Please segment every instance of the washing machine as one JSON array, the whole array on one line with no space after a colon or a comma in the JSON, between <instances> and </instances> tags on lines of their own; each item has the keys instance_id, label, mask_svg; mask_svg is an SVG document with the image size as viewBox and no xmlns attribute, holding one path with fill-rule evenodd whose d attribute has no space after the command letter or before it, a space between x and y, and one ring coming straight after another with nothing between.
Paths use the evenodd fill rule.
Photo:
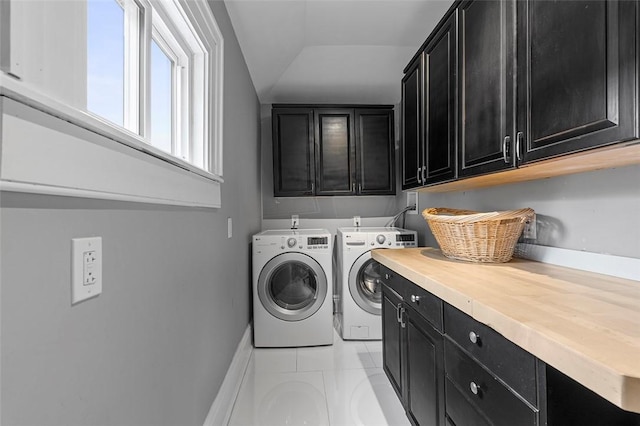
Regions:
<instances>
[{"instance_id":1,"label":"washing machine","mask_svg":"<svg viewBox=\"0 0 640 426\"><path fill-rule=\"evenodd\" d=\"M253 236L253 313L254 347L291 347L329 345L333 343L332 236L329 231L322 229L302 229L298 230L267 230Z\"/></svg>"},{"instance_id":2,"label":"washing machine","mask_svg":"<svg viewBox=\"0 0 640 426\"><path fill-rule=\"evenodd\" d=\"M382 297L380 275L380 264L372 259L370 251L374 249L399 249L417 246L417 235L415 231L392 227L351 227L347 228L338 228L336 242L336 266L334 276L335 294L336 303L334 320L337 331L344 340L380 340L382 336L381 311Z\"/></svg>"}]
</instances>

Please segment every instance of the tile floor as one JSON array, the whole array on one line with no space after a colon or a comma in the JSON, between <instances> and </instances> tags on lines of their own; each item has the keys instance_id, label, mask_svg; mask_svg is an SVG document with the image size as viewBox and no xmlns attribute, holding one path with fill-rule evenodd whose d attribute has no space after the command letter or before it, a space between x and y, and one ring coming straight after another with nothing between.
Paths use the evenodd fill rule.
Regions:
<instances>
[{"instance_id":1,"label":"tile floor","mask_svg":"<svg viewBox=\"0 0 640 426\"><path fill-rule=\"evenodd\" d=\"M380 341L343 341L335 331L333 346L276 349L258 348L254 349L237 396L228 425L254 426L313 425L350 426L362 425L373 426L402 426L410 424L396 395L382 369L382 347Z\"/></svg>"}]
</instances>

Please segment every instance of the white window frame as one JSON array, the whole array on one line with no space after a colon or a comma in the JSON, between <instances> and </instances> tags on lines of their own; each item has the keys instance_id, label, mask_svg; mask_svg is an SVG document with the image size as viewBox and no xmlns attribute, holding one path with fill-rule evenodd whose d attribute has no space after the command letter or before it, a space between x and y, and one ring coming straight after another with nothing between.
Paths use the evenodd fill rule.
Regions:
<instances>
[{"instance_id":1,"label":"white window frame","mask_svg":"<svg viewBox=\"0 0 640 426\"><path fill-rule=\"evenodd\" d=\"M140 25L153 25L149 5L166 19L179 13L183 20L175 25L196 33L200 51L188 51L192 67L185 67L176 86L182 98L186 98L192 113L189 119L183 114L176 118L184 143L175 149L179 156L191 155L191 163L151 146L145 136L149 134L148 105L149 75L142 75L138 78L125 78L128 93L138 93L139 105L129 99L124 108L145 112L141 114L124 114L133 117L123 128L52 97L28 81L20 79L21 56L27 54L15 37L10 4L20 0L3 0L0 9L0 50L2 54L0 78L0 105L3 155L0 159L0 189L77 196L170 204L220 207L220 186L222 182L223 90L223 67L224 47L222 35L211 10L204 0L173 0L169 1L123 0L126 12L127 5L143 6L139 13L140 21L128 19L125 23L125 35L140 32ZM25 160L21 151L39 152L40 147L13 140L19 134L13 126L23 126L13 119L14 101L34 109L33 121L27 120L28 124L58 132L59 128L50 124L41 112L61 120L60 128L66 128L69 123L100 136L118 157L142 158L134 152L141 152L149 156L145 163L153 164L162 176L169 162L174 168L167 176L175 174L186 176L199 182L194 193L184 197L184 178L179 185L169 182L148 182L146 186L163 185L166 190L155 188L146 195L143 190L133 193L127 189L128 183L141 177L135 170L125 170L129 176L122 177L123 185L117 187L97 181L85 185L85 176L67 177L63 183L56 183L55 175L47 170L27 172L17 171L20 167L12 162ZM139 47L142 60L148 60L151 32L147 31L148 36ZM83 162L76 150L66 152L61 144L59 158L74 157L74 161ZM106 170L93 170L92 174L110 180L114 173ZM194 41L178 40L182 48ZM136 55L132 55L124 61L134 61ZM135 148L131 150L116 147L117 145ZM197 102L191 101L204 93ZM199 184L208 181L210 186ZM4 123L11 123L8 130ZM148 166L141 163L141 169Z\"/></svg>"}]
</instances>

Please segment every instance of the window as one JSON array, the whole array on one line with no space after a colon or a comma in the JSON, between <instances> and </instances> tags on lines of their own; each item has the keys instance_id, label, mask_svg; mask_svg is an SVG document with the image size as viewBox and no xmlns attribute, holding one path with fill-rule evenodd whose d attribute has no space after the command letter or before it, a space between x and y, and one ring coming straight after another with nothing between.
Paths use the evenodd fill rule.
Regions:
<instances>
[{"instance_id":1,"label":"window","mask_svg":"<svg viewBox=\"0 0 640 426\"><path fill-rule=\"evenodd\" d=\"M221 181L222 171L222 107L223 39L206 0L79 0L71 2L31 2L19 0L3 1L0 34L3 40L2 77L0 89L18 93L17 97L42 110L43 105L54 116L64 115L65 120L69 121L174 164ZM38 27L32 22L42 22Z\"/></svg>"}]
</instances>

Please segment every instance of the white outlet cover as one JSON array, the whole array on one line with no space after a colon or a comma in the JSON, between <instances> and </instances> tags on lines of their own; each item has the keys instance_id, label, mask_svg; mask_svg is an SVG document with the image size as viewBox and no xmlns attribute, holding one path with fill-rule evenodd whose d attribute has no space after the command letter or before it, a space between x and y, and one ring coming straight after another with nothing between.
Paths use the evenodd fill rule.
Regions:
<instances>
[{"instance_id":1,"label":"white outlet cover","mask_svg":"<svg viewBox=\"0 0 640 426\"><path fill-rule=\"evenodd\" d=\"M72 304L97 296L102 293L102 241L101 237L93 237L89 238L76 238L72 239L71 261L71 278L72 284L71 292Z\"/></svg>"},{"instance_id":2,"label":"white outlet cover","mask_svg":"<svg viewBox=\"0 0 640 426\"><path fill-rule=\"evenodd\" d=\"M407 192L407 202L406 206L409 207L407 206L416 205L415 209L410 210L406 213L408 214L412 215L410 214L416 215L418 212L418 193L416 192Z\"/></svg>"}]
</instances>

